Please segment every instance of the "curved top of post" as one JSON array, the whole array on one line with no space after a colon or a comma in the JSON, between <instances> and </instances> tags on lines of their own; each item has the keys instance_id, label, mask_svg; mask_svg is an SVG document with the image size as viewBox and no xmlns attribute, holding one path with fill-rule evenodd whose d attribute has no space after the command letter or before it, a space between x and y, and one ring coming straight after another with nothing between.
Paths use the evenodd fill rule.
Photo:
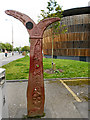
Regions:
<instances>
[{"instance_id":1,"label":"curved top of post","mask_svg":"<svg viewBox=\"0 0 90 120\"><path fill-rule=\"evenodd\" d=\"M47 18L39 22L37 25L39 28L41 32L42 37L43 35L43 33L46 28L51 24L57 21L60 21L60 18L56 17L54 18Z\"/></svg>"},{"instance_id":2,"label":"curved top of post","mask_svg":"<svg viewBox=\"0 0 90 120\"><path fill-rule=\"evenodd\" d=\"M35 24L35 22L28 16L24 14L17 11L11 10L7 10L4 12L8 15L12 16L17 19L21 21L27 29L30 36L30 38L42 38L43 37L43 33L46 28L51 24L54 22L59 21L60 21L60 18L47 18L41 21L37 24Z\"/></svg>"},{"instance_id":3,"label":"curved top of post","mask_svg":"<svg viewBox=\"0 0 90 120\"><path fill-rule=\"evenodd\" d=\"M32 22L33 23L33 27L36 25L34 21L28 16L20 12L13 10L7 10L4 12L8 15L12 16L17 19L21 21L24 25L26 28L26 23L28 22Z\"/></svg>"}]
</instances>

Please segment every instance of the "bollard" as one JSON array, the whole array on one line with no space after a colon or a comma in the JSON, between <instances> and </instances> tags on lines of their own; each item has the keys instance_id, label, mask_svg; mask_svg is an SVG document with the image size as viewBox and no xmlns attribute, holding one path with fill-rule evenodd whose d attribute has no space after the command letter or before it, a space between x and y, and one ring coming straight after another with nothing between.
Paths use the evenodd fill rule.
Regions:
<instances>
[{"instance_id":1,"label":"bollard","mask_svg":"<svg viewBox=\"0 0 90 120\"><path fill-rule=\"evenodd\" d=\"M38 116L42 116L44 111L44 105L45 97L44 88L43 71L43 64L42 47L42 43L43 33L46 28L51 24L54 22L59 21L60 21L60 18L48 18L41 21L37 24L29 17L26 15L16 11L12 10L9 10L5 11L6 13L7 14L14 17L22 22L26 28L30 36L30 65L29 76L27 92L27 108L28 116L31 117Z\"/></svg>"}]
</instances>

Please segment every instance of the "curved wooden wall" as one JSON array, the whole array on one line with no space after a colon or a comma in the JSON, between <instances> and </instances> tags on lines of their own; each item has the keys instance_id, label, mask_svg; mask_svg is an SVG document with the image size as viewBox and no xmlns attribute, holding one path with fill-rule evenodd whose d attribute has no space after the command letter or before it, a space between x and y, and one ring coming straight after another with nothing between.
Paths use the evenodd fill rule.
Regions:
<instances>
[{"instance_id":1,"label":"curved wooden wall","mask_svg":"<svg viewBox=\"0 0 90 120\"><path fill-rule=\"evenodd\" d=\"M57 56L90 56L89 54L90 52L90 43L89 41L90 37L89 39L90 29L90 14L81 14L83 15L78 15L63 17L62 20L62 24L67 26L64 26L67 28L67 32L63 34L62 34L60 30L58 35L55 35L54 42L54 55ZM51 55L52 51L51 53L52 45L52 38L51 29L47 29L44 33L43 38L43 51L45 55Z\"/></svg>"}]
</instances>

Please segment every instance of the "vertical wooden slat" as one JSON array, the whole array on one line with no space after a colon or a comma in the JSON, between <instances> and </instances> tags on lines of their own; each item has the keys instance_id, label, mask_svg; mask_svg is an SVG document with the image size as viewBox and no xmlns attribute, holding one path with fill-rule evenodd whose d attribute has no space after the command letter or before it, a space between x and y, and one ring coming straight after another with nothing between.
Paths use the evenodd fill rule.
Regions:
<instances>
[{"instance_id":1,"label":"vertical wooden slat","mask_svg":"<svg viewBox=\"0 0 90 120\"><path fill-rule=\"evenodd\" d=\"M88 16L90 15L86 14L88 15L82 15L70 16L63 18L62 24L63 23L64 25L65 23L68 28L69 26L69 29L67 33L63 34L62 33L57 36L58 35L55 35L54 42L54 54L59 55L66 56L64 55L69 56L89 56L88 51L90 51L86 48L88 48L87 42L88 44L89 36L88 28L87 24L90 22ZM43 48L46 54L46 51L48 51L47 54L52 54L50 53L51 51L52 37L51 33L51 29L49 29L45 31L43 37ZM46 50L47 49L49 50Z\"/></svg>"}]
</instances>

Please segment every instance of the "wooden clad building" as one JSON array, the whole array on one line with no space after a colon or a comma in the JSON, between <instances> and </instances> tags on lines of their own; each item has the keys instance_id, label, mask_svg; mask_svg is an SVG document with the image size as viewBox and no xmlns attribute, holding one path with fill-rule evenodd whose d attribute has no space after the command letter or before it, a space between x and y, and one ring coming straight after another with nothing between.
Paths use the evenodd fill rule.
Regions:
<instances>
[{"instance_id":1,"label":"wooden clad building","mask_svg":"<svg viewBox=\"0 0 90 120\"><path fill-rule=\"evenodd\" d=\"M89 39L90 31L90 14L88 12L89 7L85 7L83 13L81 13L81 9L83 8L78 8L78 12L77 9L67 10L63 13L67 12L66 17L64 13L64 17L62 19L61 24L66 25L65 27L67 28L67 32L62 34L60 30L58 35L55 35L54 42L54 49L53 47L54 52L54 56L55 58L72 59L86 61L90 58L90 37ZM47 29L44 33L43 38L43 49L44 55L49 56L51 56L52 52L52 36L51 29ZM87 11L85 10L86 8L87 10ZM75 12L76 10L76 14Z\"/></svg>"}]
</instances>

